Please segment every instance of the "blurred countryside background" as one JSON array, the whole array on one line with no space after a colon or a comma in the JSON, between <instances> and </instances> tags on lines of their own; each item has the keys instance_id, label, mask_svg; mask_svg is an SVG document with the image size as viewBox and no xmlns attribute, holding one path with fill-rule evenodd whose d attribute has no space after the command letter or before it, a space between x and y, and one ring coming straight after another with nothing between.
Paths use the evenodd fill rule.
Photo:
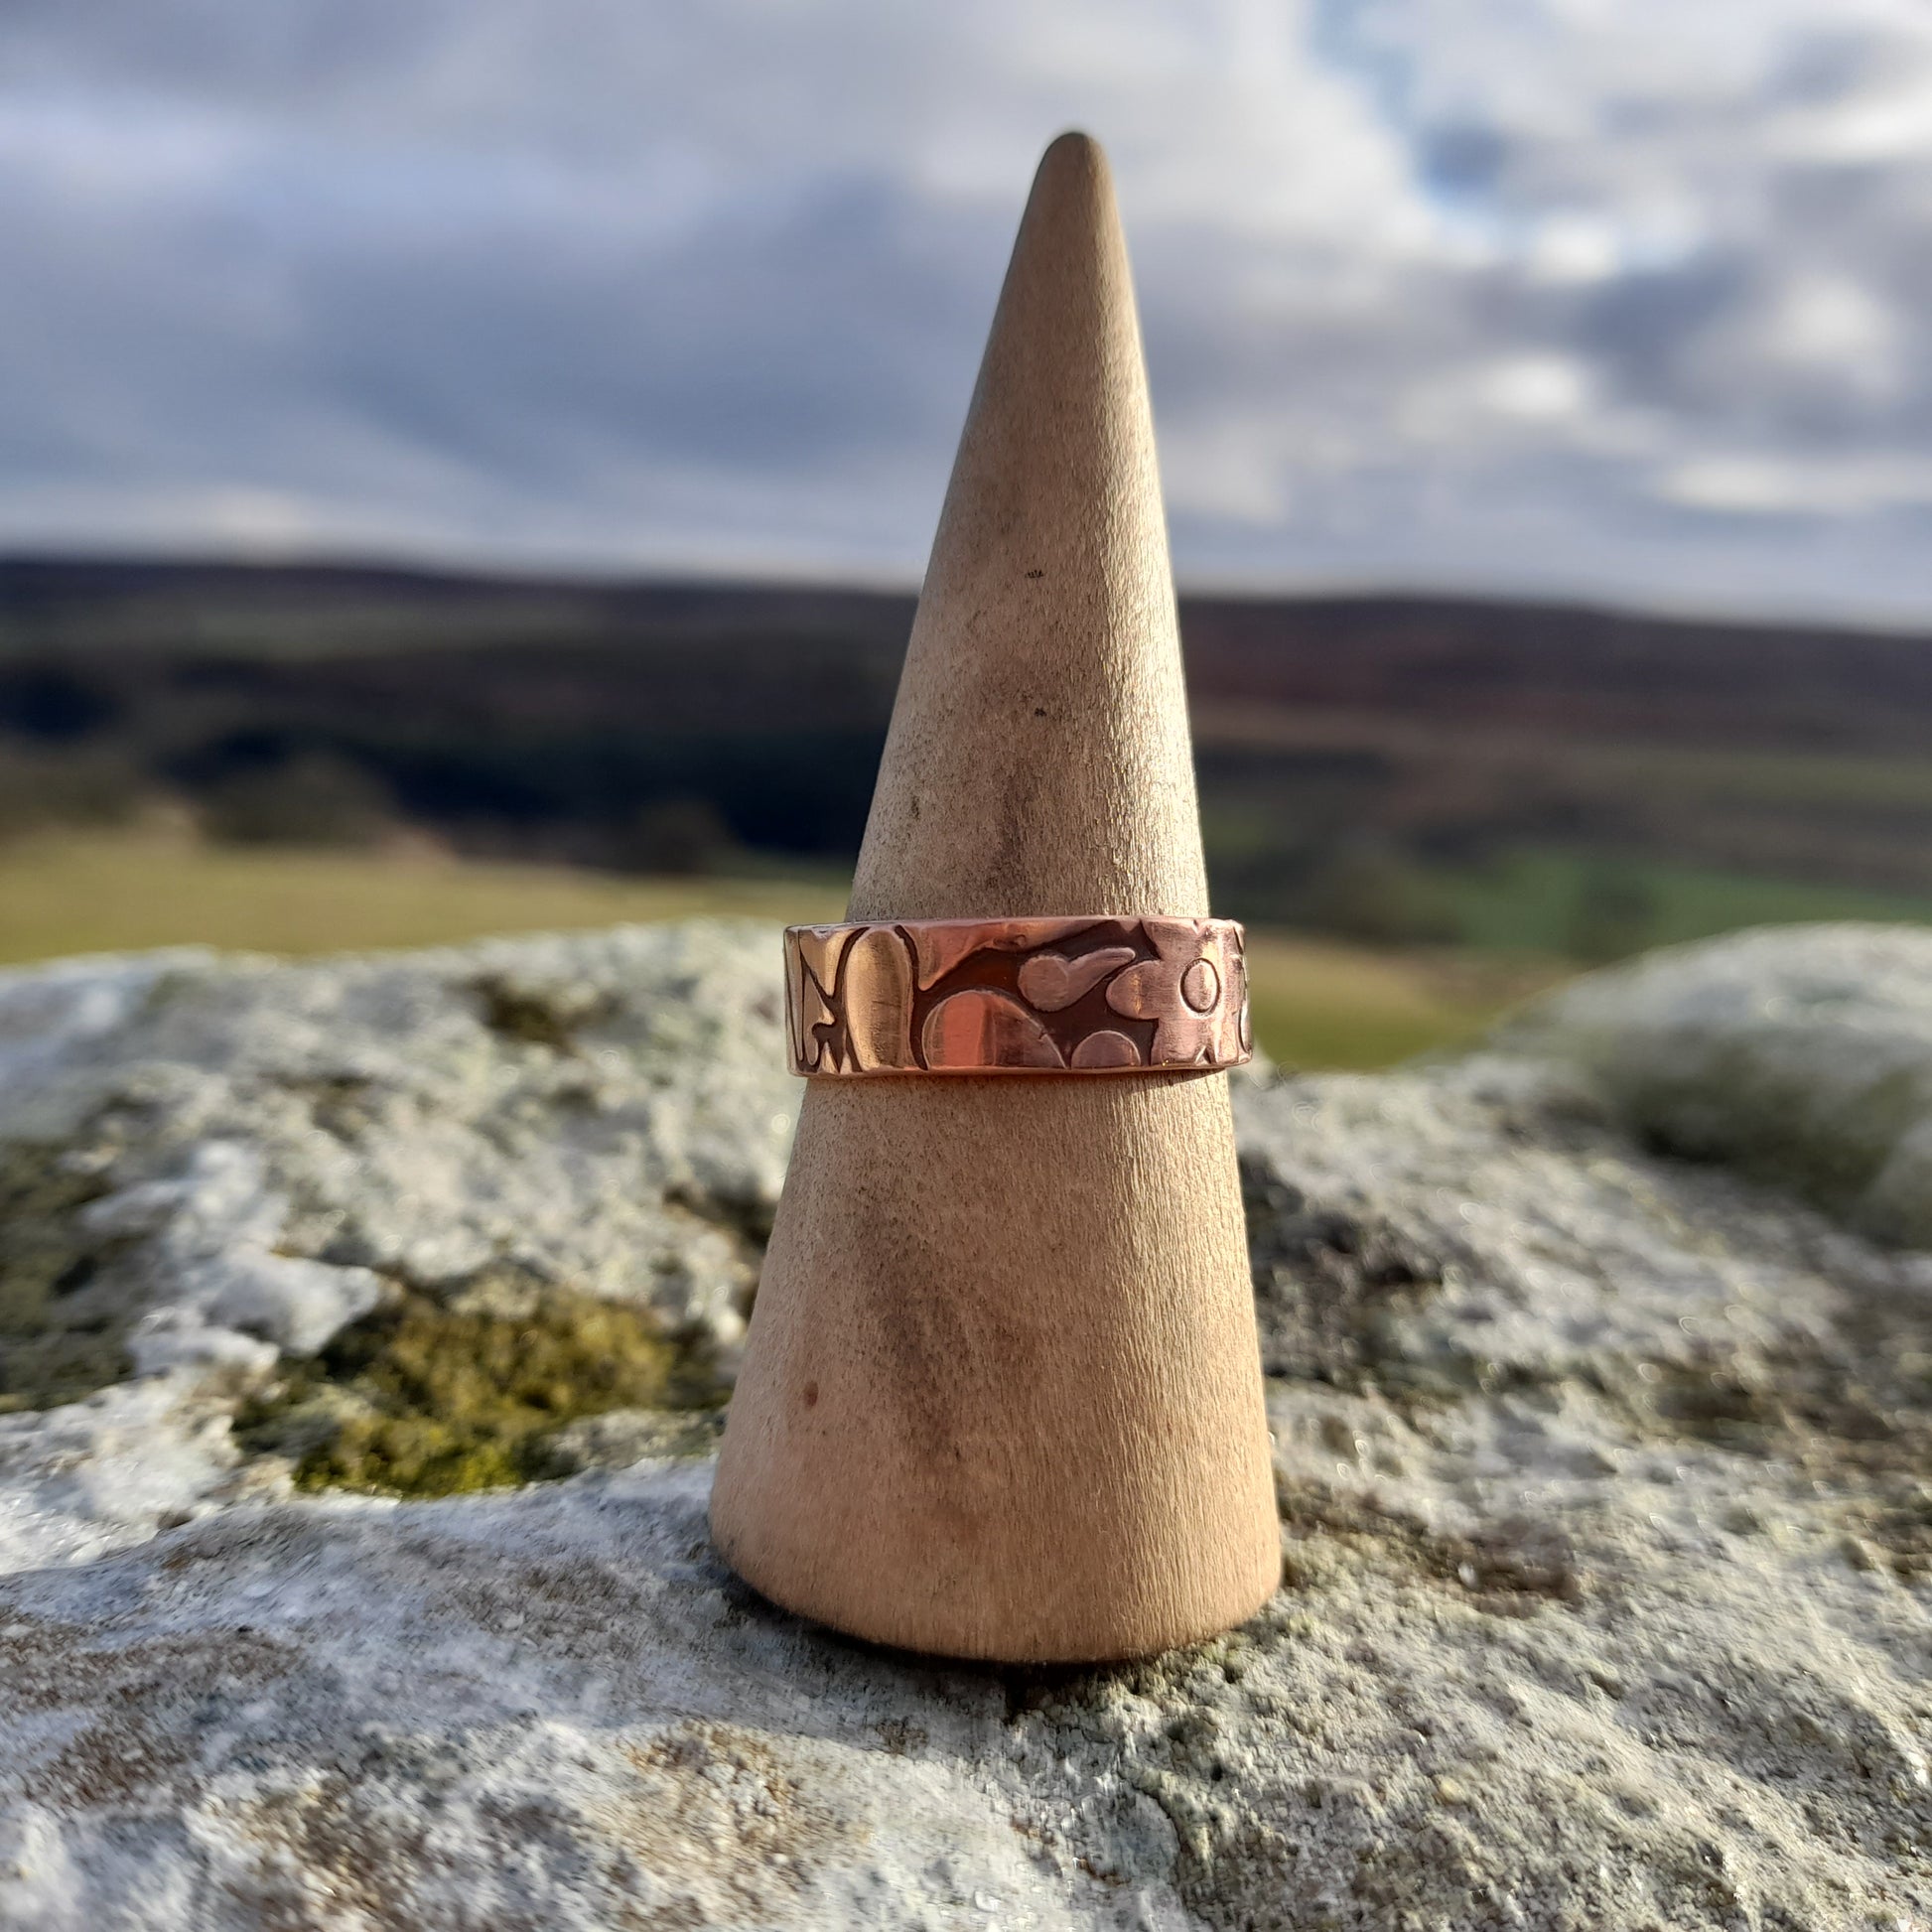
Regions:
<instances>
[{"instance_id":1,"label":"blurred countryside background","mask_svg":"<svg viewBox=\"0 0 1932 1932\"><path fill-rule=\"evenodd\" d=\"M1251 922L1262 1044L1293 1065L1371 1066L1467 1036L1504 1005L1585 965L1752 922L1849 917L1932 920L1932 21L1919 0L1374 0L1223 5L651 5L184 0L16 1L0 26L0 963L182 941L299 953L710 911L836 917L869 799L923 557L1033 161L1061 125L1085 124L1110 147L1135 256L1169 499L1215 909Z\"/></svg>"}]
</instances>

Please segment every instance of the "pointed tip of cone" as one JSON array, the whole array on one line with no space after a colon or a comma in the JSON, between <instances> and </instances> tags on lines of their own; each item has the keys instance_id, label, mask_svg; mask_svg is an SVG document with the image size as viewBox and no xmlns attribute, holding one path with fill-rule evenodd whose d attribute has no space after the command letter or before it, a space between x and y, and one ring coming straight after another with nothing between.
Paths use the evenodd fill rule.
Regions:
<instances>
[{"instance_id":1,"label":"pointed tip of cone","mask_svg":"<svg viewBox=\"0 0 1932 1932\"><path fill-rule=\"evenodd\" d=\"M1038 172L1043 173L1050 168L1056 169L1074 167L1093 173L1105 175L1109 168L1106 152L1096 138L1081 129L1068 129L1061 132L1046 148L1041 159Z\"/></svg>"},{"instance_id":2,"label":"pointed tip of cone","mask_svg":"<svg viewBox=\"0 0 1932 1932\"><path fill-rule=\"evenodd\" d=\"M1087 220L1097 223L1114 220L1112 173L1104 150L1093 137L1080 130L1067 130L1055 138L1044 151L1036 169L1028 202L1027 216L1038 222L1049 208L1071 210L1084 203Z\"/></svg>"},{"instance_id":3,"label":"pointed tip of cone","mask_svg":"<svg viewBox=\"0 0 1932 1932\"><path fill-rule=\"evenodd\" d=\"M1055 138L1039 161L1006 277L936 536L851 901L853 916L1008 916L1132 909L1197 917L1207 906L1163 509L1131 275L1107 159L1092 137L1074 130Z\"/></svg>"}]
</instances>

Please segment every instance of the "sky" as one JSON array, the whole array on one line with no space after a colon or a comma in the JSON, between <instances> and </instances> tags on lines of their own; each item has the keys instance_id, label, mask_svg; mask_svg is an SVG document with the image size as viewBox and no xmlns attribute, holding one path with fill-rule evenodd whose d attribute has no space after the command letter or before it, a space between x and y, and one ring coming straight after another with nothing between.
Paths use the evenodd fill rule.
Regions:
<instances>
[{"instance_id":1,"label":"sky","mask_svg":"<svg viewBox=\"0 0 1932 1932\"><path fill-rule=\"evenodd\" d=\"M7 0L0 8L0 548L383 556L528 568L917 579L1007 254L1037 153L1062 126L1085 126L1111 152L1137 276L1177 573L1185 585L1284 588L1369 585L1583 597L1656 607L1932 623L1932 0Z\"/></svg>"}]
</instances>

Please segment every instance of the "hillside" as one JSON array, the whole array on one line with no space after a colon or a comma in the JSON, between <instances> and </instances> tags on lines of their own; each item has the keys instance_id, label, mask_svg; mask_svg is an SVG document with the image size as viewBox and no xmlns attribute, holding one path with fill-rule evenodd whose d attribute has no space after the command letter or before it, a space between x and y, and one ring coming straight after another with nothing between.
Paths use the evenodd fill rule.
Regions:
<instances>
[{"instance_id":1,"label":"hillside","mask_svg":"<svg viewBox=\"0 0 1932 1932\"><path fill-rule=\"evenodd\" d=\"M224 839L355 843L405 824L465 853L658 872L848 862L860 835L912 606L910 595L834 588L501 579L383 568L0 561L0 826L97 820L170 795ZM1932 917L1932 644L1913 635L1680 620L1562 607L1399 597L1182 600L1210 868L1229 910L1381 940L1462 940L1604 955L1756 917L1855 914Z\"/></svg>"}]
</instances>

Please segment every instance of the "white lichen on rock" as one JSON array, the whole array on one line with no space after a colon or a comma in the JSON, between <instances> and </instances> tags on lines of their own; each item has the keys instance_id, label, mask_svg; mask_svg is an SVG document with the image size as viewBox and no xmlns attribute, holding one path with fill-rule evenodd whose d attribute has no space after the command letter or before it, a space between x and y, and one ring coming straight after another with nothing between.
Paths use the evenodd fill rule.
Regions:
<instances>
[{"instance_id":1,"label":"white lichen on rock","mask_svg":"<svg viewBox=\"0 0 1932 1932\"><path fill-rule=\"evenodd\" d=\"M1917 1227L1875 1211L1870 1187L1815 1186L1850 1096L1922 1078L1908 978L1925 936L1827 929L1749 936L1587 981L1508 1034L1502 1052L1393 1076L1243 1080L1236 1104L1282 1496L1287 1585L1258 1619L1224 1639L1132 1668L1039 1672L931 1665L846 1642L766 1607L717 1564L703 1531L709 1466L702 1452L706 1421L620 1407L557 1432L559 1481L427 1503L284 1492L287 1464L247 1453L226 1427L273 1351L305 1348L369 1291L450 1294L493 1270L642 1307L730 1347L796 1098L778 1067L769 933L690 927L295 968L196 959L75 966L0 982L0 1040L27 1069L0 1101L0 1266L125 1329L124 1378L65 1406L0 1418L0 1923L12 1929L600 1926L1895 1927L1931 1916L1932 1263L1715 1162L1763 1160L1731 1092L1779 1095L1804 1171L1775 1170L1867 1227ZM1857 1075L1817 1030L1829 1025L1871 1045ZM1682 1129L1696 1070L1714 1085L1697 1137ZM68 1015L52 1048L7 1014ZM102 1356L52 1352L48 1374L98 1373Z\"/></svg>"}]
</instances>

